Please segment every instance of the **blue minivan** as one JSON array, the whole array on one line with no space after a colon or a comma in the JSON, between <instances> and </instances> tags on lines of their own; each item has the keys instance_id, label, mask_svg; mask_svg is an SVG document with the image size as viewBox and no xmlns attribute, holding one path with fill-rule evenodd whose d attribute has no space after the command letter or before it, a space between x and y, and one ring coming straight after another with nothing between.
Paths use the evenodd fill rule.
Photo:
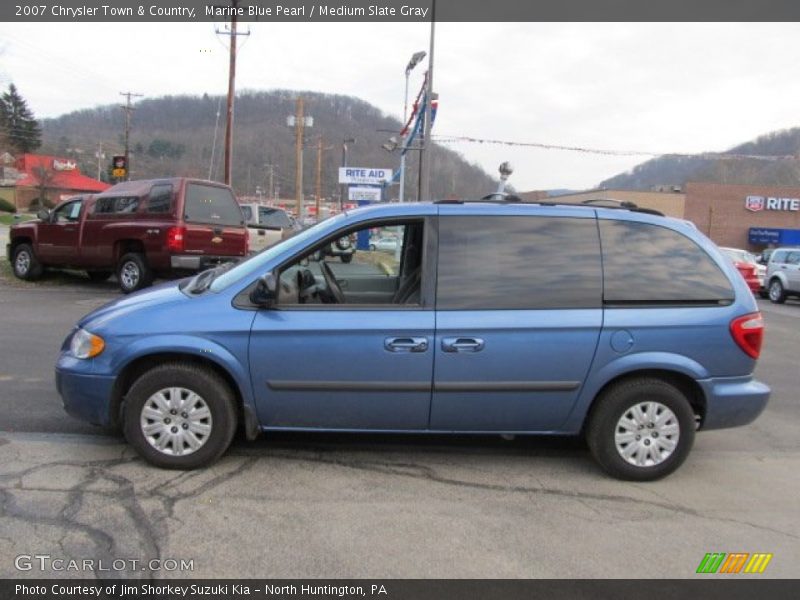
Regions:
<instances>
[{"instance_id":1,"label":"blue minivan","mask_svg":"<svg viewBox=\"0 0 800 600\"><path fill-rule=\"evenodd\" d=\"M263 431L299 431L583 435L599 465L615 478L650 481L673 472L687 457L697 430L740 426L752 422L767 405L770 389L752 377L765 329L753 295L732 264L691 224L630 206L613 208L507 201L382 204L346 212L317 224L231 268L223 266L114 301L84 317L65 340L56 368L56 383L67 413L95 424L121 426L129 443L148 461L159 467L189 469L209 464L225 452L238 428L251 440ZM350 264L331 257L324 249L345 235L359 247ZM390 235L398 241L392 249L368 248L373 235Z\"/></svg>"}]
</instances>

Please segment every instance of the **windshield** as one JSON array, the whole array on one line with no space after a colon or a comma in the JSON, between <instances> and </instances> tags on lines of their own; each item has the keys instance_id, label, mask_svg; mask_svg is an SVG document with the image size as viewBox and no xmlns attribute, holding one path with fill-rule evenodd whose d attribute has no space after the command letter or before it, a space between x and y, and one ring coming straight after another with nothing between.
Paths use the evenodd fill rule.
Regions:
<instances>
[{"instance_id":1,"label":"windshield","mask_svg":"<svg viewBox=\"0 0 800 600\"><path fill-rule=\"evenodd\" d=\"M207 288L214 292L219 292L240 279L253 279L264 274L265 265L289 247L296 246L301 247L310 239L314 238L318 232L344 219L346 215L343 213L320 222L313 226L298 233L292 237L267 248L263 251L244 261L228 271L217 275Z\"/></svg>"}]
</instances>

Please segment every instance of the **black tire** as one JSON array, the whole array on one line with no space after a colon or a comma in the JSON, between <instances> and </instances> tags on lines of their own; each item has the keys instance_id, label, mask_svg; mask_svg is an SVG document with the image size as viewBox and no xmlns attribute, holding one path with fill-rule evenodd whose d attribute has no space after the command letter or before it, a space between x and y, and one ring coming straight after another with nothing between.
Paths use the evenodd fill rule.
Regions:
<instances>
[{"instance_id":1,"label":"black tire","mask_svg":"<svg viewBox=\"0 0 800 600\"><path fill-rule=\"evenodd\" d=\"M695 419L693 409L684 394L672 385L659 379L639 378L620 382L609 387L596 401L586 428L586 441L595 459L606 472L615 478L634 481L649 481L659 479L675 471L684 461L690 452L695 437ZM622 435L626 432L620 424L624 416L633 415L634 408L649 402L657 403L671 411L674 419L670 417L665 425L671 428L678 427L677 441L674 434L665 434L668 429L660 428L662 439L658 440L660 427L648 428L651 423L633 429L633 434L644 438L640 445L638 436L618 451L616 439L617 431ZM677 442L670 454L655 464L643 465L632 464L621 455L621 451L630 447L634 451L631 460L635 460L641 448L643 457L651 457L654 449L660 454L665 451L662 446L664 440ZM628 422L636 425L635 417ZM662 411L656 415L669 416Z\"/></svg>"},{"instance_id":2,"label":"black tire","mask_svg":"<svg viewBox=\"0 0 800 600\"><path fill-rule=\"evenodd\" d=\"M135 253L129 253L122 256L119 262L116 273L121 291L126 294L133 292L151 285L153 278L153 274L145 259L141 254Z\"/></svg>"},{"instance_id":3,"label":"black tire","mask_svg":"<svg viewBox=\"0 0 800 600\"><path fill-rule=\"evenodd\" d=\"M102 282L107 280L113 273L112 271L87 271L87 275L92 282Z\"/></svg>"},{"instance_id":4,"label":"black tire","mask_svg":"<svg viewBox=\"0 0 800 600\"><path fill-rule=\"evenodd\" d=\"M237 419L234 394L226 382L211 370L191 363L172 363L155 367L146 372L135 381L126 395L123 429L126 439L146 461L160 468L189 470L209 465L218 459L228 448L236 431ZM152 408L152 396L169 388L180 388L198 395L210 414L210 432L204 437L200 447L188 454L175 455L176 439L168 435L164 452L154 446L163 434L154 435L155 442L148 441L141 424L145 407ZM174 418L173 424L167 423L171 432L180 433L179 426L184 428L178 412L164 415L168 418ZM180 442L184 452L189 448ZM160 424L155 420L148 420L154 424Z\"/></svg>"},{"instance_id":5,"label":"black tire","mask_svg":"<svg viewBox=\"0 0 800 600\"><path fill-rule=\"evenodd\" d=\"M775 304L783 304L786 300L787 296L784 288L780 280L776 278L771 281L769 285L768 292L770 301Z\"/></svg>"},{"instance_id":6,"label":"black tire","mask_svg":"<svg viewBox=\"0 0 800 600\"><path fill-rule=\"evenodd\" d=\"M377 250L376 246L374 244L370 244L369 249L374 252L375 251Z\"/></svg>"},{"instance_id":7,"label":"black tire","mask_svg":"<svg viewBox=\"0 0 800 600\"><path fill-rule=\"evenodd\" d=\"M351 262L353 258L353 254L348 254L344 255L344 254L340 256L342 264L343 263L351 263Z\"/></svg>"},{"instance_id":8,"label":"black tire","mask_svg":"<svg viewBox=\"0 0 800 600\"><path fill-rule=\"evenodd\" d=\"M43 267L36 257L31 246L25 242L15 247L12 256L12 268L16 277L23 280L32 281L40 278L43 272Z\"/></svg>"}]
</instances>

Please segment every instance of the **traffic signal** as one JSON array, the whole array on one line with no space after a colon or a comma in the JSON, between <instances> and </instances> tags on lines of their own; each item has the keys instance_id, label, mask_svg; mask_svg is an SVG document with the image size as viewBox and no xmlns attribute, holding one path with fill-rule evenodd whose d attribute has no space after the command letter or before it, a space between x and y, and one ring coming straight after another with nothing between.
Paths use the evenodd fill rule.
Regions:
<instances>
[{"instance_id":1,"label":"traffic signal","mask_svg":"<svg viewBox=\"0 0 800 600\"><path fill-rule=\"evenodd\" d=\"M112 158L112 176L116 178L124 178L127 173L127 163L125 155L114 155Z\"/></svg>"}]
</instances>

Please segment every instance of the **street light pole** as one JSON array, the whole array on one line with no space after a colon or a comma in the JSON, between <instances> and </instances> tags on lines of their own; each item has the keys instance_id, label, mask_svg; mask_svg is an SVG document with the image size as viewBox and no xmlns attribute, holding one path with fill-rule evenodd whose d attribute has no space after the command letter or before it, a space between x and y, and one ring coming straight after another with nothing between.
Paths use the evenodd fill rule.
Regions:
<instances>
[{"instance_id":1,"label":"street light pole","mask_svg":"<svg viewBox=\"0 0 800 600\"><path fill-rule=\"evenodd\" d=\"M411 72L416 66L426 55L425 51L420 51L413 54L405 70L405 89L404 102L403 127L405 127L407 121L408 105L408 100L409 78ZM405 173L406 163L405 140L408 134L407 133L402 137L403 141L401 154L400 169L399 196L399 202L402 203L405 201Z\"/></svg>"},{"instance_id":2,"label":"street light pole","mask_svg":"<svg viewBox=\"0 0 800 600\"><path fill-rule=\"evenodd\" d=\"M425 106L424 134L421 152L419 190L419 199L423 201L431 199L430 188L431 153L432 149L431 135L432 119L432 98L434 67L435 15L436 1L432 0L431 13L431 23L428 73L426 81Z\"/></svg>"}]
</instances>

